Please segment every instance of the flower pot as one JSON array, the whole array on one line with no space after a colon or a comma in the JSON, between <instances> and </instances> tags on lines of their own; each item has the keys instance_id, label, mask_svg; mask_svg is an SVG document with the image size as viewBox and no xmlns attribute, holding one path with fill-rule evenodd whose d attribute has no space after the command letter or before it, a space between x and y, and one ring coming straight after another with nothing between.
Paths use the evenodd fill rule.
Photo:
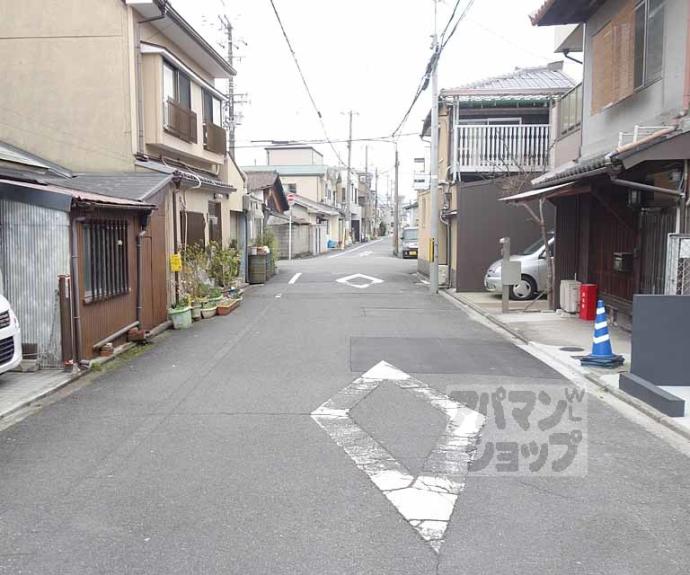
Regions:
<instances>
[{"instance_id":1,"label":"flower pot","mask_svg":"<svg viewBox=\"0 0 690 575\"><path fill-rule=\"evenodd\" d=\"M190 327L192 323L192 318L191 307L187 307L185 308L171 308L168 310L168 314L173 324L173 328L177 330L180 329L185 329Z\"/></svg>"},{"instance_id":2,"label":"flower pot","mask_svg":"<svg viewBox=\"0 0 690 575\"><path fill-rule=\"evenodd\" d=\"M194 303L192 306L191 310L192 320L197 321L201 319L201 309L202 307L200 303Z\"/></svg>"},{"instance_id":3,"label":"flower pot","mask_svg":"<svg viewBox=\"0 0 690 575\"><path fill-rule=\"evenodd\" d=\"M217 307L222 301L223 300L223 296L221 294L221 296L210 298L208 300L208 305L203 307L210 307L208 308L215 306Z\"/></svg>"},{"instance_id":4,"label":"flower pot","mask_svg":"<svg viewBox=\"0 0 690 575\"><path fill-rule=\"evenodd\" d=\"M241 301L240 299L231 299L223 302L217 307L217 315L222 316L229 315L234 309L238 307Z\"/></svg>"},{"instance_id":5,"label":"flower pot","mask_svg":"<svg viewBox=\"0 0 690 575\"><path fill-rule=\"evenodd\" d=\"M205 307L201 309L201 315L203 319L208 319L216 315L217 311L217 306L212 306L214 307Z\"/></svg>"}]
</instances>

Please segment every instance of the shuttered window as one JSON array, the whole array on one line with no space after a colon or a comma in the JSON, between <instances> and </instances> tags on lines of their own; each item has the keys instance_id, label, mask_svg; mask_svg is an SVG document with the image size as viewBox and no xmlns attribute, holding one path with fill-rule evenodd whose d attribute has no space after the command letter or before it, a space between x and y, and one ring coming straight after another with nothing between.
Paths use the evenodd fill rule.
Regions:
<instances>
[{"instance_id":1,"label":"shuttered window","mask_svg":"<svg viewBox=\"0 0 690 575\"><path fill-rule=\"evenodd\" d=\"M613 28L611 23L609 23L593 37L593 51L592 60L593 64L592 91L592 113L595 113L614 102L613 68L614 64L613 52Z\"/></svg>"},{"instance_id":2,"label":"shuttered window","mask_svg":"<svg viewBox=\"0 0 690 575\"><path fill-rule=\"evenodd\" d=\"M635 90L661 77L663 57L663 0L629 0L608 24L593 36L592 52L592 113L597 113L606 107L631 95Z\"/></svg>"},{"instance_id":3,"label":"shuttered window","mask_svg":"<svg viewBox=\"0 0 690 575\"><path fill-rule=\"evenodd\" d=\"M103 300L129 292L128 247L127 220L95 220L83 223L83 270L85 298L87 302Z\"/></svg>"}]
</instances>

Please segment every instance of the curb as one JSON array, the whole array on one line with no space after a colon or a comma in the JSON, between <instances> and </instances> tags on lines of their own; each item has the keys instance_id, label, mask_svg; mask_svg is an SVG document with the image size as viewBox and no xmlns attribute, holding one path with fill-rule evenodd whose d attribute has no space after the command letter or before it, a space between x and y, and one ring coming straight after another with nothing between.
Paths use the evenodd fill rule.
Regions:
<instances>
[{"instance_id":1,"label":"curb","mask_svg":"<svg viewBox=\"0 0 690 575\"><path fill-rule=\"evenodd\" d=\"M677 423L673 419L641 401L614 387L610 386L603 382L596 376L586 372L581 375L602 390L608 393L639 411L674 432L680 435L685 439L690 440L690 429ZM492 314L486 311L459 295L453 296L444 291L438 291L442 296L456 305L466 307L481 315L497 327L529 346L531 342L515 329L502 322ZM552 356L543 350L539 350L560 364L571 369L573 368L562 362L560 358Z\"/></svg>"}]
</instances>

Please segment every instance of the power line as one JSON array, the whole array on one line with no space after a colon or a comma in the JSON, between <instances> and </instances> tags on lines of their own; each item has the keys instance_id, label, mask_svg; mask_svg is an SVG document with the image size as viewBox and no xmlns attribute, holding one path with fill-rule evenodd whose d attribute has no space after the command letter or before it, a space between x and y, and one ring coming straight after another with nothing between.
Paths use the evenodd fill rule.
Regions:
<instances>
[{"instance_id":1,"label":"power line","mask_svg":"<svg viewBox=\"0 0 690 575\"><path fill-rule=\"evenodd\" d=\"M264 147L268 144L275 145L305 145L335 143L347 143L349 139L337 139L333 140L317 139L304 139L302 140L251 140L250 144L240 145L236 147L241 148L260 148ZM352 142L382 142L393 143L394 139L389 135L383 136L352 138ZM418 132L410 132L399 134L398 138L404 137L419 136Z\"/></svg>"},{"instance_id":2,"label":"power line","mask_svg":"<svg viewBox=\"0 0 690 575\"><path fill-rule=\"evenodd\" d=\"M461 0L457 0L453 10L449 19L445 26L441 35L441 41L438 47L431 56L411 103L400 122L392 134L393 138L401 130L407 121L418 99L428 86L431 73L439 60L443 50L457 30L459 24L465 17L475 0L469 0L463 11L457 19L450 33L447 37L445 35L451 24L459 6Z\"/></svg>"},{"instance_id":3,"label":"power line","mask_svg":"<svg viewBox=\"0 0 690 575\"><path fill-rule=\"evenodd\" d=\"M300 77L313 107L316 113L323 131L325 139L335 154L340 164L345 167L346 165L335 147L328 134L322 115L310 89L295 52L290 41L282 21L275 5L274 0L269 0L285 40L299 73Z\"/></svg>"},{"instance_id":4,"label":"power line","mask_svg":"<svg viewBox=\"0 0 690 575\"><path fill-rule=\"evenodd\" d=\"M445 47L451 39L455 33L457 29L459 24L465 17L469 10L473 5L475 0L469 0L463 11L457 20L453 28L450 33L445 39L442 43L441 48L441 53Z\"/></svg>"}]
</instances>

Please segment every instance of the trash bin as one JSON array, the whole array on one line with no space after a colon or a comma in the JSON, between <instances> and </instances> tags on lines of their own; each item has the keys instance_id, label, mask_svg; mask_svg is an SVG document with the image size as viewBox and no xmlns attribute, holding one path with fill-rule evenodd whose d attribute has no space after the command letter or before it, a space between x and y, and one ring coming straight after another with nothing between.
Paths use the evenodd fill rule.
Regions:
<instances>
[{"instance_id":1,"label":"trash bin","mask_svg":"<svg viewBox=\"0 0 690 575\"><path fill-rule=\"evenodd\" d=\"M579 318L588 321L594 321L596 317L597 289L597 284L582 284L580 287L580 299Z\"/></svg>"}]
</instances>

